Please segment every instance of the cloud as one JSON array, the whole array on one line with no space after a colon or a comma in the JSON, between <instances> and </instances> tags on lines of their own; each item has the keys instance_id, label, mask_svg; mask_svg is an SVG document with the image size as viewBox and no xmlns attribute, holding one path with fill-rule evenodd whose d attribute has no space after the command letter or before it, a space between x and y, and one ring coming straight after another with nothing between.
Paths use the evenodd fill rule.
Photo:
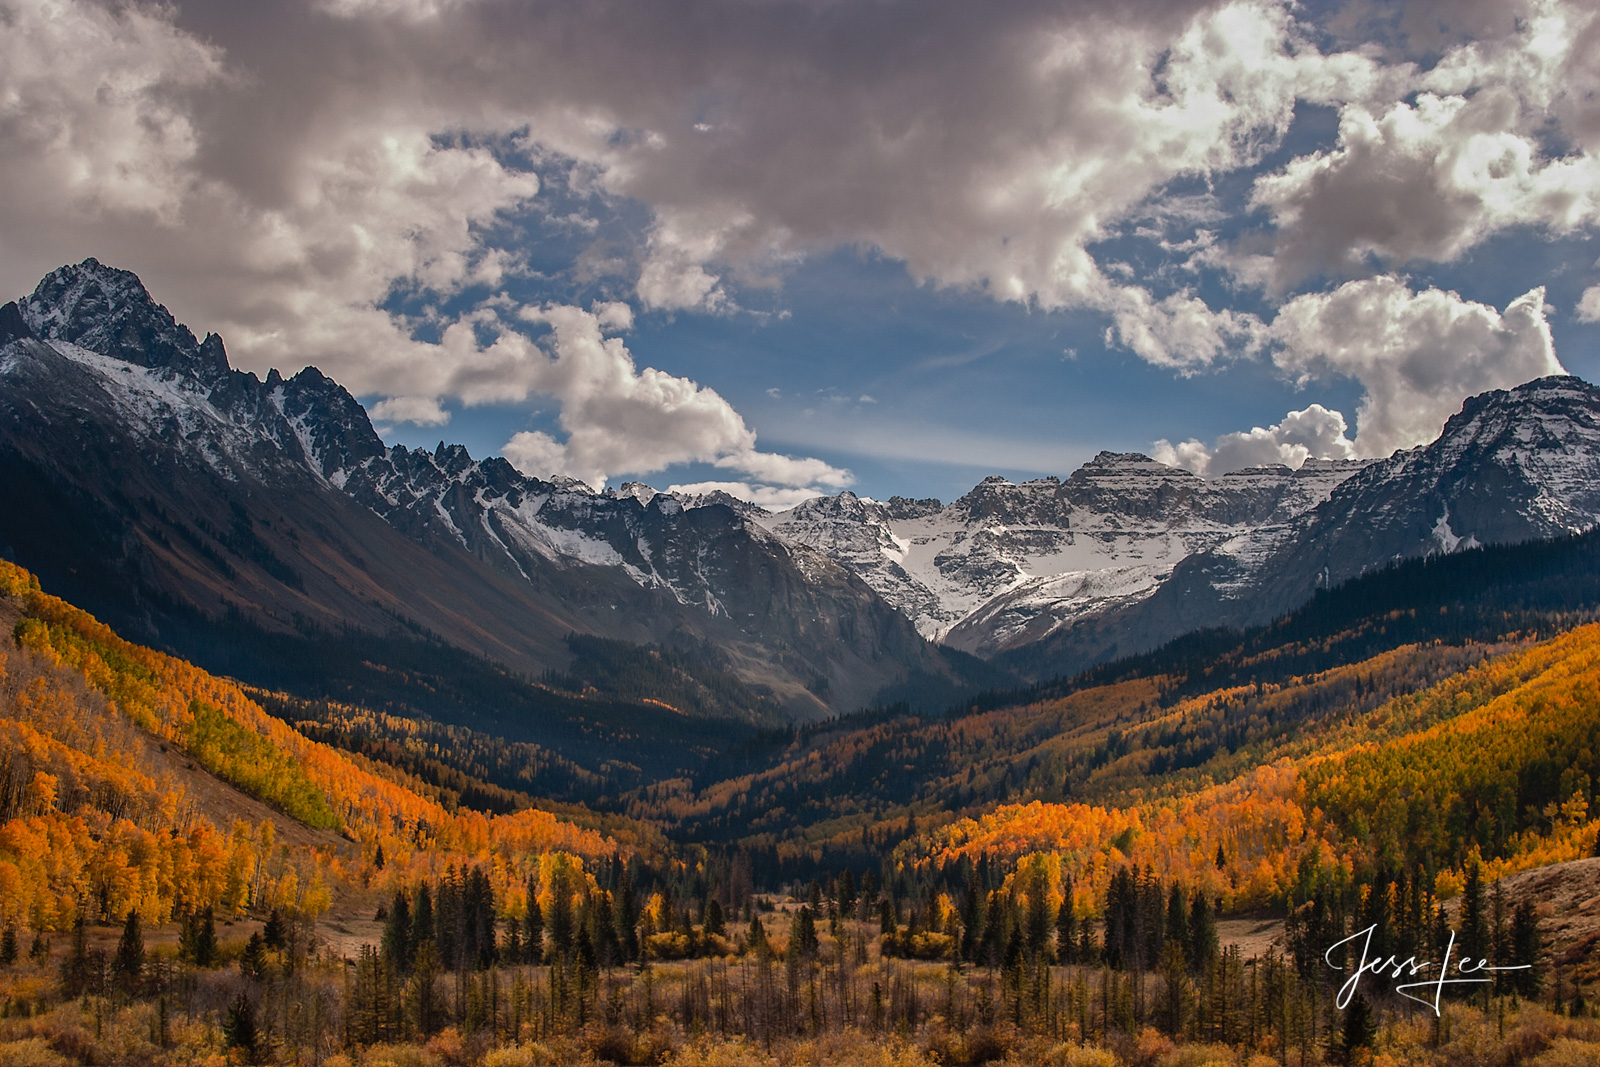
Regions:
<instances>
[{"instance_id":1,"label":"cloud","mask_svg":"<svg viewBox=\"0 0 1600 1067\"><path fill-rule=\"evenodd\" d=\"M1576 317L1582 322L1600 322L1600 284L1588 288L1584 291L1576 308Z\"/></svg>"},{"instance_id":2,"label":"cloud","mask_svg":"<svg viewBox=\"0 0 1600 1067\"><path fill-rule=\"evenodd\" d=\"M1210 449L1194 438L1175 445L1166 440L1155 441L1151 455L1160 462L1188 469L1203 476L1213 476L1248 467L1272 464L1283 464L1297 469L1309 459L1349 459L1355 455L1355 444L1346 437L1347 425L1343 414L1313 403L1303 410L1289 412L1281 422L1268 428L1256 427L1247 432L1223 434Z\"/></svg>"},{"instance_id":3,"label":"cloud","mask_svg":"<svg viewBox=\"0 0 1600 1067\"><path fill-rule=\"evenodd\" d=\"M1420 261L1451 262L1496 233L1524 225L1563 235L1600 219L1600 123L1587 103L1600 88L1600 62L1595 49L1600 28L1595 12L1572 4L1530 3L1522 17L1484 21L1502 32L1452 47L1434 67L1411 77L1412 98L1346 102L1341 106L1337 146L1295 158L1279 171L1256 179L1251 203L1272 219L1274 250L1269 262L1238 260L1241 274L1281 290L1317 274L1365 275ZM1572 151L1549 148L1567 139Z\"/></svg>"},{"instance_id":4,"label":"cloud","mask_svg":"<svg viewBox=\"0 0 1600 1067\"><path fill-rule=\"evenodd\" d=\"M514 315L507 282L530 270L527 241L544 189L533 167L566 168L566 191L629 215L630 234L603 233L572 265L572 278L625 270L628 299L644 311L736 314L742 287L770 284L803 257L846 246L893 258L918 281L1042 309L1089 308L1104 314L1111 342L1182 374L1266 350L1294 377L1351 376L1366 388L1355 444L1362 455L1424 439L1464 393L1557 367L1537 299L1497 311L1435 290L1413 294L1388 274L1409 261L1450 261L1513 228L1568 234L1600 222L1600 21L1590 6L1527 0L1511 14L1491 3L1418 7L1393 20L1366 4L1328 34L1307 7L1285 0L1025 0L1000 6L941 0L846 4L712 0L525 5L506 0L335 0L290 6L190 0L180 6L0 0L0 287L18 293L52 267L90 255L138 270L183 320L222 332L243 367L318 365L359 394L380 396L392 418L440 419L445 403L517 402L535 393L562 401L561 432L520 434L507 448L526 466L594 480L699 460L781 484L840 486L848 474L819 461L757 452L752 431L717 392L658 369L638 370L614 333L632 325L629 305L542 309L533 324ZM1107 246L1156 224L1222 228L1220 187L1271 158L1305 102L1339 110L1338 142L1290 160L1250 184L1256 242L1231 245L1211 231L1155 241L1168 268L1113 262ZM1175 287L1174 270L1223 268L1267 290L1268 306L1216 306L1207 280ZM1372 314L1454 331L1457 356L1424 337L1382 331ZM1272 320L1270 305L1321 275L1364 278L1368 288L1295 295ZM553 329L555 356L526 336L531 324ZM1371 40L1363 19L1402 43Z\"/></svg>"},{"instance_id":5,"label":"cloud","mask_svg":"<svg viewBox=\"0 0 1600 1067\"><path fill-rule=\"evenodd\" d=\"M369 408L369 415L376 420L395 423L408 423L419 426L439 426L448 424L451 414L442 407L437 397L400 396L383 399Z\"/></svg>"},{"instance_id":6,"label":"cloud","mask_svg":"<svg viewBox=\"0 0 1600 1067\"><path fill-rule=\"evenodd\" d=\"M565 440L541 431L520 431L507 442L502 452L516 467L534 476L567 475L599 487L616 474L646 475L683 463L710 462L783 487L821 485L838 488L852 483L852 474L815 459L790 457L757 451L756 436L730 404L713 390L650 367L639 370L621 338L605 336L605 327L624 321L609 303L588 311L567 304L522 309L517 316L526 322L550 327L550 354L533 360L526 382L530 391L558 398L561 407L558 419Z\"/></svg>"},{"instance_id":7,"label":"cloud","mask_svg":"<svg viewBox=\"0 0 1600 1067\"><path fill-rule=\"evenodd\" d=\"M1206 178L1256 163L1290 127L1297 99L1364 94L1381 78L1376 62L1362 54L1321 55L1281 0L1148 0L1125 4L1028 2L980 11L958 0L823 6L694 0L668 7L339 0L324 7L334 18L292 55L247 53L267 78L295 77L312 65L351 111L379 102L432 127L511 136L531 154L571 159L595 193L646 204L650 220L635 255L634 295L646 309L731 312L737 284L766 284L806 254L842 246L874 249L903 262L916 279L1046 308L1091 307L1113 314L1115 334L1147 358L1178 367L1202 366L1230 350L1237 326L1184 293L1172 299L1107 277L1090 249L1180 178Z\"/></svg>"},{"instance_id":8,"label":"cloud","mask_svg":"<svg viewBox=\"0 0 1600 1067\"><path fill-rule=\"evenodd\" d=\"M1363 456L1381 456L1434 439L1466 397L1491 389L1511 387L1541 376L1562 373L1546 319L1543 288L1537 288L1510 302L1503 311L1433 288L1415 293L1398 277L1388 275L1346 283L1332 292L1301 295L1282 306L1270 328L1276 365L1302 382L1338 375L1359 381L1365 391L1357 412L1356 454Z\"/></svg>"}]
</instances>

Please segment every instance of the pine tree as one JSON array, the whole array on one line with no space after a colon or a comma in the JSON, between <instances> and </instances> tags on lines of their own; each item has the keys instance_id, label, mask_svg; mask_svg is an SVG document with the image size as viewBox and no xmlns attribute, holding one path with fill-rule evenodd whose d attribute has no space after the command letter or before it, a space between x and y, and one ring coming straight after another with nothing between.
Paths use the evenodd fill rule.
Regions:
<instances>
[{"instance_id":1,"label":"pine tree","mask_svg":"<svg viewBox=\"0 0 1600 1067\"><path fill-rule=\"evenodd\" d=\"M258 981L265 976L267 965L265 940L260 932L253 932L247 942L240 959L240 968L242 973Z\"/></svg>"},{"instance_id":2,"label":"pine tree","mask_svg":"<svg viewBox=\"0 0 1600 1067\"><path fill-rule=\"evenodd\" d=\"M1520 967L1526 965L1526 969L1509 972L1518 993L1526 998L1536 996L1542 985L1543 979L1541 962L1542 940L1534 905L1531 900L1522 900L1512 911L1510 939L1512 965Z\"/></svg>"},{"instance_id":3,"label":"pine tree","mask_svg":"<svg viewBox=\"0 0 1600 1067\"><path fill-rule=\"evenodd\" d=\"M73 927L72 947L62 966L62 993L69 998L78 997L86 991L89 980L90 964L87 943L87 932L84 914L80 910Z\"/></svg>"},{"instance_id":4,"label":"pine tree","mask_svg":"<svg viewBox=\"0 0 1600 1067\"><path fill-rule=\"evenodd\" d=\"M411 976L407 986L407 1005L411 1024L421 1036L429 1036L437 1029L442 1019L435 986L442 969L438 954L430 937L421 942L416 948Z\"/></svg>"},{"instance_id":5,"label":"pine tree","mask_svg":"<svg viewBox=\"0 0 1600 1067\"><path fill-rule=\"evenodd\" d=\"M1077 962L1077 919L1073 905L1069 881L1067 894L1058 911L1056 924L1057 958L1061 963L1070 963Z\"/></svg>"},{"instance_id":6,"label":"pine tree","mask_svg":"<svg viewBox=\"0 0 1600 1067\"><path fill-rule=\"evenodd\" d=\"M808 961L816 959L819 949L819 942L814 915L810 906L803 906L798 912L791 937L791 952L800 959Z\"/></svg>"},{"instance_id":7,"label":"pine tree","mask_svg":"<svg viewBox=\"0 0 1600 1067\"><path fill-rule=\"evenodd\" d=\"M1475 857L1468 864L1464 886L1460 919L1460 949L1463 960L1470 958L1476 961L1486 960L1489 956L1490 944L1489 927L1485 907L1484 891L1480 866Z\"/></svg>"},{"instance_id":8,"label":"pine tree","mask_svg":"<svg viewBox=\"0 0 1600 1067\"><path fill-rule=\"evenodd\" d=\"M1190 941L1188 957L1191 968L1201 969L1218 954L1218 936L1210 903L1203 891L1196 890L1191 899L1188 926Z\"/></svg>"},{"instance_id":9,"label":"pine tree","mask_svg":"<svg viewBox=\"0 0 1600 1067\"><path fill-rule=\"evenodd\" d=\"M856 905L856 888L853 872L847 868L838 880L838 906L841 917L847 920L854 917Z\"/></svg>"},{"instance_id":10,"label":"pine tree","mask_svg":"<svg viewBox=\"0 0 1600 1067\"><path fill-rule=\"evenodd\" d=\"M721 905L714 897L707 905L704 923L704 930L707 936L715 936L720 937L726 934L726 920Z\"/></svg>"},{"instance_id":11,"label":"pine tree","mask_svg":"<svg viewBox=\"0 0 1600 1067\"><path fill-rule=\"evenodd\" d=\"M264 1050L256 1020L255 1008L246 994L240 993L228 1008L223 1027L224 1040L227 1048L239 1050L246 1063L253 1064L260 1062Z\"/></svg>"},{"instance_id":12,"label":"pine tree","mask_svg":"<svg viewBox=\"0 0 1600 1067\"><path fill-rule=\"evenodd\" d=\"M542 962L544 955L544 923L536 894L530 892L527 908L523 921L523 950L525 959L532 963Z\"/></svg>"},{"instance_id":13,"label":"pine tree","mask_svg":"<svg viewBox=\"0 0 1600 1067\"><path fill-rule=\"evenodd\" d=\"M1176 943L1186 961L1192 943L1188 919L1189 913L1182 889L1175 880L1169 891L1167 904L1166 925L1166 937L1168 941Z\"/></svg>"},{"instance_id":14,"label":"pine tree","mask_svg":"<svg viewBox=\"0 0 1600 1067\"><path fill-rule=\"evenodd\" d=\"M286 939L285 923L278 909L274 908L271 911L262 931L264 942L267 947L276 950L281 950L285 947Z\"/></svg>"},{"instance_id":15,"label":"pine tree","mask_svg":"<svg viewBox=\"0 0 1600 1067\"><path fill-rule=\"evenodd\" d=\"M418 887L413 901L411 919L411 930L407 939L414 967L416 951L423 941L433 941L435 934L435 921L432 895L427 882L423 881Z\"/></svg>"},{"instance_id":16,"label":"pine tree","mask_svg":"<svg viewBox=\"0 0 1600 1067\"><path fill-rule=\"evenodd\" d=\"M1358 1050L1370 1047L1376 1036L1376 1027L1370 1005L1364 996L1356 994L1347 1006L1338 1044L1338 1050L1342 1062L1348 1064L1356 1062Z\"/></svg>"},{"instance_id":17,"label":"pine tree","mask_svg":"<svg viewBox=\"0 0 1600 1067\"><path fill-rule=\"evenodd\" d=\"M753 915L750 922L746 937L746 950L761 957L770 956L772 949L759 915Z\"/></svg>"},{"instance_id":18,"label":"pine tree","mask_svg":"<svg viewBox=\"0 0 1600 1067\"><path fill-rule=\"evenodd\" d=\"M409 973L412 953L411 932L412 921L408 898L403 890L396 888L386 919L381 942L381 950L397 974L404 975Z\"/></svg>"},{"instance_id":19,"label":"pine tree","mask_svg":"<svg viewBox=\"0 0 1600 1067\"><path fill-rule=\"evenodd\" d=\"M130 909L126 918L123 932L113 959L112 971L119 979L123 987L130 995L136 990L145 965L146 950L137 910Z\"/></svg>"},{"instance_id":20,"label":"pine tree","mask_svg":"<svg viewBox=\"0 0 1600 1067\"><path fill-rule=\"evenodd\" d=\"M14 924L7 924L3 932L0 936L0 964L9 966L15 963L18 957L18 951L17 930Z\"/></svg>"},{"instance_id":21,"label":"pine tree","mask_svg":"<svg viewBox=\"0 0 1600 1067\"><path fill-rule=\"evenodd\" d=\"M180 936L180 957L189 961L201 968L208 968L216 965L218 954L213 909L208 906L197 913L190 913L185 919Z\"/></svg>"}]
</instances>

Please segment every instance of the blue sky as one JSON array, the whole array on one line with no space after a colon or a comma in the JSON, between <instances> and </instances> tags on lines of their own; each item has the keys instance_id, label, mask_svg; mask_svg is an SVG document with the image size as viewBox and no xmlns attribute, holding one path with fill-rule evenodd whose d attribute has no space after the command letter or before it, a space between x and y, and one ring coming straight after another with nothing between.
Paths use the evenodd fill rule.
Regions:
<instances>
[{"instance_id":1,"label":"blue sky","mask_svg":"<svg viewBox=\"0 0 1600 1067\"><path fill-rule=\"evenodd\" d=\"M138 272L184 322L223 334L235 364L260 372L316 364L363 399L387 440L422 447L456 441L542 476L725 489L776 507L821 491L955 498L986 474L1064 476L1098 450L1143 451L1211 477L1246 464L1382 454L1428 441L1466 396L1556 371L1600 374L1600 23L1595 4L1536 0L1314 3L1201 0L827 3L820 0L542 3L489 0L322 0L259 6L200 0L160 7L0 0L9 31L0 47L0 284L19 294L52 267L90 255Z\"/></svg>"}]
</instances>

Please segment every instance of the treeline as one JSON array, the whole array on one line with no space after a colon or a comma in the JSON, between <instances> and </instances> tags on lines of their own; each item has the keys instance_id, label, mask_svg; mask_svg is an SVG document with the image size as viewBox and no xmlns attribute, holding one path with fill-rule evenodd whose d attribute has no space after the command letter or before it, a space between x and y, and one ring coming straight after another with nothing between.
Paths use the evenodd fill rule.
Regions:
<instances>
[{"instance_id":1,"label":"treeline","mask_svg":"<svg viewBox=\"0 0 1600 1067\"><path fill-rule=\"evenodd\" d=\"M1509 637L1546 638L1595 619L1600 599L1600 530L1577 535L1513 545L1482 546L1453 553L1397 562L1329 589L1318 588L1311 600L1270 624L1239 630L1202 630L1176 638L1160 648L1021 689L989 692L967 701L962 711L980 710L1049 700L1085 689L1133 679L1161 679L1171 701L1225 687L1278 682L1369 658L1403 646L1438 641L1449 644L1492 643Z\"/></svg>"}]
</instances>

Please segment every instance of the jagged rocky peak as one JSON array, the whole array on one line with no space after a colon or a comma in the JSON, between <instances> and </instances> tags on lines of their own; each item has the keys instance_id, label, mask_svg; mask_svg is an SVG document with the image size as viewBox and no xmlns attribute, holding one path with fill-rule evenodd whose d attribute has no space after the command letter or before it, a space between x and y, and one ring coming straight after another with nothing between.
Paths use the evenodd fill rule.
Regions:
<instances>
[{"instance_id":1,"label":"jagged rocky peak","mask_svg":"<svg viewBox=\"0 0 1600 1067\"><path fill-rule=\"evenodd\" d=\"M1052 523L1064 521L1058 498L1061 486L1059 479L1054 476L1016 484L999 475L991 475L950 505L950 510L968 522L993 521L1003 523Z\"/></svg>"},{"instance_id":2,"label":"jagged rocky peak","mask_svg":"<svg viewBox=\"0 0 1600 1067\"><path fill-rule=\"evenodd\" d=\"M312 461L319 466L324 476L330 476L336 471L352 469L362 463L386 454L386 447L373 428L365 410L348 391L313 367L308 366L285 381L275 369L270 371L264 389L286 419L294 426Z\"/></svg>"},{"instance_id":3,"label":"jagged rocky peak","mask_svg":"<svg viewBox=\"0 0 1600 1067\"><path fill-rule=\"evenodd\" d=\"M653 498L658 495L658 491L645 483L630 480L619 487L607 489L606 494L616 499L635 499L642 505L648 505Z\"/></svg>"},{"instance_id":4,"label":"jagged rocky peak","mask_svg":"<svg viewBox=\"0 0 1600 1067\"><path fill-rule=\"evenodd\" d=\"M786 521L820 521L862 523L866 522L877 523L884 522L890 517L884 506L871 498L863 498L851 491L846 490L834 496L820 496L803 501L783 515Z\"/></svg>"},{"instance_id":5,"label":"jagged rocky peak","mask_svg":"<svg viewBox=\"0 0 1600 1067\"><path fill-rule=\"evenodd\" d=\"M101 264L91 257L78 264L64 266L47 275L20 305L22 316L33 334L43 339L68 342L145 367L193 372L211 380L226 374L228 367L220 339L210 334L202 344L186 326L176 322L170 311L153 300L136 274Z\"/></svg>"},{"instance_id":6,"label":"jagged rocky peak","mask_svg":"<svg viewBox=\"0 0 1600 1067\"><path fill-rule=\"evenodd\" d=\"M643 501L647 506L654 501L672 495L686 511L709 507L725 507L743 518L765 517L770 514L766 510L755 504L732 495L723 490L718 489L702 494L657 494L648 501Z\"/></svg>"},{"instance_id":7,"label":"jagged rocky peak","mask_svg":"<svg viewBox=\"0 0 1600 1067\"><path fill-rule=\"evenodd\" d=\"M900 520L922 518L936 514L944 509L944 504L936 498L913 499L895 495L883 504L891 519Z\"/></svg>"}]
</instances>

